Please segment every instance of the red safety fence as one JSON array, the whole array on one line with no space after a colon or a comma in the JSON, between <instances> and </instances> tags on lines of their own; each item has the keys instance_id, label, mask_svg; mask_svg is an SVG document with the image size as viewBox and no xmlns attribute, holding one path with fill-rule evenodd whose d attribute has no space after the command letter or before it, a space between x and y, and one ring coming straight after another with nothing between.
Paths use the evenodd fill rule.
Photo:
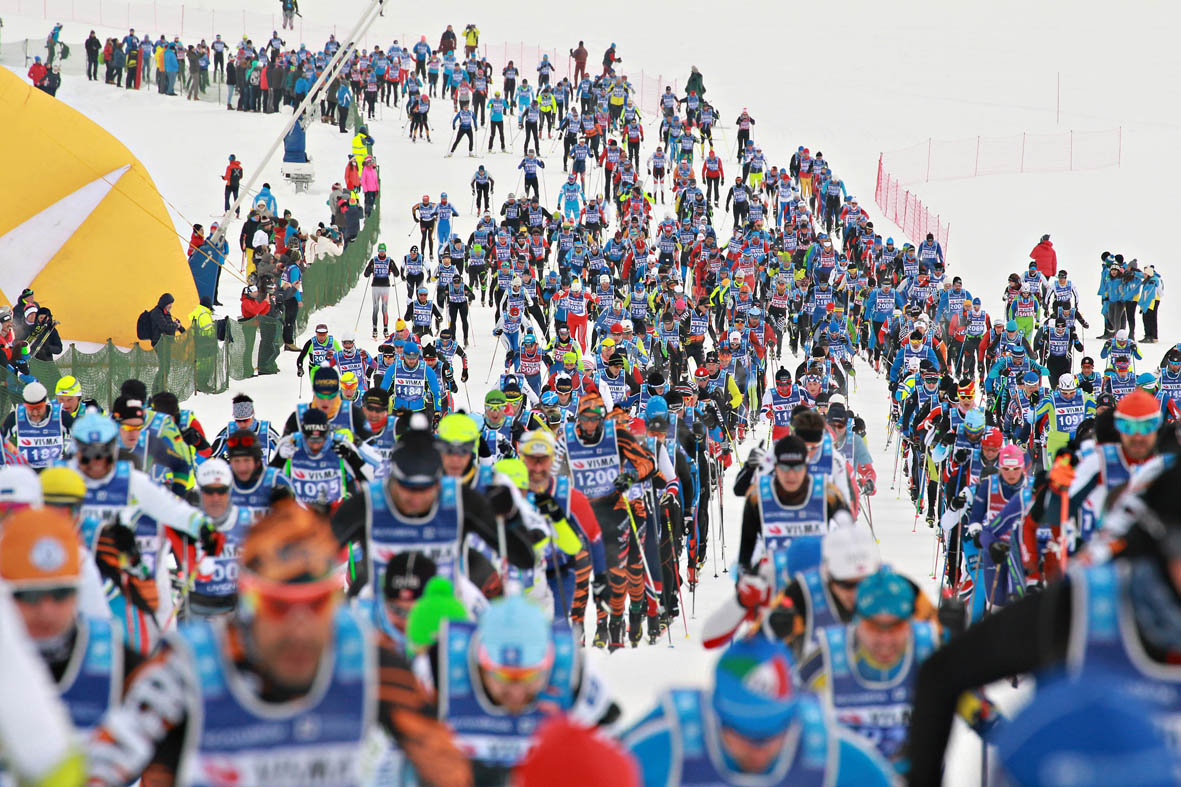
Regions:
<instances>
[{"instance_id":1,"label":"red safety fence","mask_svg":"<svg viewBox=\"0 0 1181 787\"><path fill-rule=\"evenodd\" d=\"M953 140L933 140L882 154L882 167L904 184L960 179L999 174L1044 173L1089 170L1120 166L1122 162L1122 128L1094 131L1071 130L1044 134L1025 132L1004 137L979 136Z\"/></svg>"},{"instance_id":2,"label":"red safety fence","mask_svg":"<svg viewBox=\"0 0 1181 787\"><path fill-rule=\"evenodd\" d=\"M917 244L923 241L929 232L933 235L947 256L949 245L949 224L943 222L938 214L933 214L914 193L900 185L900 181L884 170L883 155L879 157L875 197L875 202L886 218L898 225L907 236Z\"/></svg>"}]
</instances>

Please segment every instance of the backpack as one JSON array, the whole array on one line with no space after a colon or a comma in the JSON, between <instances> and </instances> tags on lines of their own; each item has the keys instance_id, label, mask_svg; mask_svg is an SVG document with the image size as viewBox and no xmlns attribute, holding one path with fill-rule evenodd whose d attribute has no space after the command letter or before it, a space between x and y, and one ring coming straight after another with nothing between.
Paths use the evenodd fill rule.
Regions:
<instances>
[{"instance_id":1,"label":"backpack","mask_svg":"<svg viewBox=\"0 0 1181 787\"><path fill-rule=\"evenodd\" d=\"M136 329L137 340L151 341L153 337L152 334L152 321L148 310L143 310L137 318Z\"/></svg>"}]
</instances>

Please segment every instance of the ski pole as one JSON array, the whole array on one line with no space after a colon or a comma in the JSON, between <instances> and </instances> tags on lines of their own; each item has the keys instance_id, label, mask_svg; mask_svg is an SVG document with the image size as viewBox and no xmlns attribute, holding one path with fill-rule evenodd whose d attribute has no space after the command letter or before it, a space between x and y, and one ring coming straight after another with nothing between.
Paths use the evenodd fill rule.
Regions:
<instances>
[{"instance_id":1,"label":"ski pole","mask_svg":"<svg viewBox=\"0 0 1181 787\"><path fill-rule=\"evenodd\" d=\"M365 296L368 292L371 280L371 277L366 277L366 285L363 291L362 297L354 327L354 332L356 331L359 324L359 320L365 304L364 305ZM375 313L374 320L376 320L376 311Z\"/></svg>"},{"instance_id":2,"label":"ski pole","mask_svg":"<svg viewBox=\"0 0 1181 787\"><path fill-rule=\"evenodd\" d=\"M620 497L623 501L627 512L629 516L630 523L635 542L640 554L642 567L643 567L647 586L655 597L655 586L651 571L648 565L647 557L644 551L640 545L640 537L633 511L628 498L621 493Z\"/></svg>"},{"instance_id":3,"label":"ski pole","mask_svg":"<svg viewBox=\"0 0 1181 787\"><path fill-rule=\"evenodd\" d=\"M660 513L655 503L655 490L649 487L643 489L645 507L656 525L652 534L657 541L656 549L658 556L661 551L659 540L659 521ZM663 611L667 609L664 604L664 598L657 593L658 605ZM668 637L669 647L672 647L671 625L665 629ZM662 581L662 592L664 584L669 578L664 576L663 560L661 565ZM670 550L672 548L670 530ZM647 526L647 517L644 522Z\"/></svg>"}]
</instances>

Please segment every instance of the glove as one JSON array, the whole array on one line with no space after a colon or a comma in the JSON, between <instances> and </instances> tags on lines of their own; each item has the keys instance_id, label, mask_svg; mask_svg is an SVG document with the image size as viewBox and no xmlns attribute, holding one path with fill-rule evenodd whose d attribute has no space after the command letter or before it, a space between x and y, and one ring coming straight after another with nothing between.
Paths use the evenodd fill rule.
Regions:
<instances>
[{"instance_id":1,"label":"glove","mask_svg":"<svg viewBox=\"0 0 1181 787\"><path fill-rule=\"evenodd\" d=\"M452 379L449 384L449 388L450 392L454 393L458 393L458 384Z\"/></svg>"},{"instance_id":2,"label":"glove","mask_svg":"<svg viewBox=\"0 0 1181 787\"><path fill-rule=\"evenodd\" d=\"M218 530L211 520L205 519L198 532L200 542L203 549L207 555L215 556L220 555L226 544L226 538L225 534Z\"/></svg>"},{"instance_id":3,"label":"glove","mask_svg":"<svg viewBox=\"0 0 1181 787\"><path fill-rule=\"evenodd\" d=\"M995 564L1001 564L1007 560L1010 550L1010 543L1003 541L993 541L988 548L990 557Z\"/></svg>"},{"instance_id":4,"label":"glove","mask_svg":"<svg viewBox=\"0 0 1181 787\"><path fill-rule=\"evenodd\" d=\"M515 512L515 503L511 491L506 487L495 483L489 490L487 494L487 499L492 510L498 517L507 517Z\"/></svg>"},{"instance_id":5,"label":"glove","mask_svg":"<svg viewBox=\"0 0 1181 787\"><path fill-rule=\"evenodd\" d=\"M548 493L539 492L534 495L533 505L538 512L552 521L557 521L565 517L565 513L559 503Z\"/></svg>"},{"instance_id":6,"label":"glove","mask_svg":"<svg viewBox=\"0 0 1181 787\"><path fill-rule=\"evenodd\" d=\"M960 511L966 506L966 496L962 493L955 496L948 504L948 508L953 511Z\"/></svg>"},{"instance_id":7,"label":"glove","mask_svg":"<svg viewBox=\"0 0 1181 787\"><path fill-rule=\"evenodd\" d=\"M635 484L637 480L635 476L629 473L621 473L615 480L613 484L615 490L622 494L627 492L630 487Z\"/></svg>"},{"instance_id":8,"label":"glove","mask_svg":"<svg viewBox=\"0 0 1181 787\"><path fill-rule=\"evenodd\" d=\"M469 372L466 366L462 370L461 376L460 378L461 382L466 383L469 377Z\"/></svg>"},{"instance_id":9,"label":"glove","mask_svg":"<svg viewBox=\"0 0 1181 787\"><path fill-rule=\"evenodd\" d=\"M304 369L302 365L302 364L298 366L297 367L297 377L302 377L304 374Z\"/></svg>"},{"instance_id":10,"label":"glove","mask_svg":"<svg viewBox=\"0 0 1181 787\"><path fill-rule=\"evenodd\" d=\"M1059 493L1068 492L1075 479L1075 468L1072 463L1070 455L1062 455L1056 459L1050 470L1048 477L1050 489L1055 492Z\"/></svg>"},{"instance_id":11,"label":"glove","mask_svg":"<svg viewBox=\"0 0 1181 787\"><path fill-rule=\"evenodd\" d=\"M501 458L505 458L513 456L514 450L511 442L507 438L501 437L497 439L497 453Z\"/></svg>"},{"instance_id":12,"label":"glove","mask_svg":"<svg viewBox=\"0 0 1181 787\"><path fill-rule=\"evenodd\" d=\"M284 459L289 459L293 456L296 447L293 435L287 435L280 440L277 449L280 456Z\"/></svg>"},{"instance_id":13,"label":"glove","mask_svg":"<svg viewBox=\"0 0 1181 787\"><path fill-rule=\"evenodd\" d=\"M750 452L743 466L751 470L757 467L763 462L764 456L764 452L761 446L756 445Z\"/></svg>"},{"instance_id":14,"label":"glove","mask_svg":"<svg viewBox=\"0 0 1181 787\"><path fill-rule=\"evenodd\" d=\"M876 485L873 479L867 479L862 482L861 487L862 491L867 495L871 496L875 494L876 489Z\"/></svg>"},{"instance_id":15,"label":"glove","mask_svg":"<svg viewBox=\"0 0 1181 787\"><path fill-rule=\"evenodd\" d=\"M593 596L596 600L600 600L605 604L609 596L609 589L607 577L596 575L593 579L591 585Z\"/></svg>"},{"instance_id":16,"label":"glove","mask_svg":"<svg viewBox=\"0 0 1181 787\"><path fill-rule=\"evenodd\" d=\"M182 438L187 445L194 447L200 447L203 441L203 436L195 427L191 426L182 431Z\"/></svg>"},{"instance_id":17,"label":"glove","mask_svg":"<svg viewBox=\"0 0 1181 787\"><path fill-rule=\"evenodd\" d=\"M950 637L960 633L966 629L968 621L968 611L965 603L960 599L954 596L943 598L937 613L938 620L944 632Z\"/></svg>"},{"instance_id":18,"label":"glove","mask_svg":"<svg viewBox=\"0 0 1181 787\"><path fill-rule=\"evenodd\" d=\"M341 439L332 443L332 451L340 457L348 462L352 457L357 455L357 451L354 445L349 440Z\"/></svg>"},{"instance_id":19,"label":"glove","mask_svg":"<svg viewBox=\"0 0 1181 787\"><path fill-rule=\"evenodd\" d=\"M786 596L784 601L775 607L767 617L767 624L776 637L780 639L790 639L796 632L796 623L800 616L798 611Z\"/></svg>"},{"instance_id":20,"label":"glove","mask_svg":"<svg viewBox=\"0 0 1181 787\"><path fill-rule=\"evenodd\" d=\"M965 531L966 536L978 546L979 546L979 536L982 531L982 526L978 523L973 523L968 525Z\"/></svg>"},{"instance_id":21,"label":"glove","mask_svg":"<svg viewBox=\"0 0 1181 787\"><path fill-rule=\"evenodd\" d=\"M764 606L770 602L771 592L771 586L765 578L756 573L745 573L738 579L736 590L737 597L741 606L752 611Z\"/></svg>"},{"instance_id":22,"label":"glove","mask_svg":"<svg viewBox=\"0 0 1181 787\"><path fill-rule=\"evenodd\" d=\"M956 437L954 432L948 432L943 434L939 441L946 446L950 446L954 444Z\"/></svg>"},{"instance_id":23,"label":"glove","mask_svg":"<svg viewBox=\"0 0 1181 787\"><path fill-rule=\"evenodd\" d=\"M967 463L970 457L970 451L966 448L959 448L953 454L953 461L958 465L963 465Z\"/></svg>"},{"instance_id":24,"label":"glove","mask_svg":"<svg viewBox=\"0 0 1181 787\"><path fill-rule=\"evenodd\" d=\"M503 333L502 329L498 328L497 328L493 330L493 335L498 337L502 335Z\"/></svg>"}]
</instances>

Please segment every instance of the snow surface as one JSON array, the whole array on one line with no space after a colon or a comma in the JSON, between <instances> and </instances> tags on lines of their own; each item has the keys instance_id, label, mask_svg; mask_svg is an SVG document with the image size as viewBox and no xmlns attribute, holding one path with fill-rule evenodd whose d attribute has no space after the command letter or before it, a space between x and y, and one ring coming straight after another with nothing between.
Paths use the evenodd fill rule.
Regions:
<instances>
[{"instance_id":1,"label":"snow surface","mask_svg":"<svg viewBox=\"0 0 1181 787\"><path fill-rule=\"evenodd\" d=\"M1132 2L1117 7L1078 2L882 3L854 0L828 10L760 1L726 9L698 1L642 4L604 0L578 24L563 9L539 3L500 2L493 17L487 4L456 0L441 15L431 5L389 5L366 39L384 45L422 31L433 44L446 24L478 23L485 43L526 40L563 51L586 39L593 70L608 43L616 41L623 71L685 75L697 64L727 126L745 105L757 121L753 135L774 163L785 164L797 144L821 150L852 193L871 209L878 153L927 140L1124 126L1122 168L1089 172L989 177L911 187L951 225L948 265L995 315L1007 273L1025 269L1028 249L1047 231L1081 295L1083 311L1098 333L1098 254L1106 249L1153 264L1172 286L1172 204L1158 195L1181 171L1174 139L1181 124L1181 104L1167 100L1181 57L1170 36L1179 12L1171 6ZM230 152L250 171L278 131L286 115L250 115L145 91L135 94L68 76L57 96L113 132L144 162L169 204L184 240L193 221L208 225L221 206L221 173ZM370 127L384 174L382 238L398 258L409 248L410 207L422 194L448 191L459 210L471 212L467 182L481 161L498 181L494 207L517 187L517 155L443 159L447 114L436 100L434 145L410 145L401 131L401 116L389 108ZM700 624L732 590L731 574L712 575L712 556L697 593L696 617L672 627L670 643L607 655L591 650L630 720L644 712L661 689L674 684L706 684L715 657L700 647ZM866 418L881 483L872 503L884 558L935 593L933 537L922 522L915 529L913 508L889 489L893 456L885 453L886 383L860 364L859 390L851 395L851 407ZM294 195L280 181L277 158L265 171L282 208L291 208L305 227L325 219L328 186L341 177L350 138L325 125L307 135L318 178L310 194ZM185 404L214 432L228 419L230 394L246 390L270 418L282 418L297 402L301 386L292 377L294 355L284 353L280 375L238 382L223 396L198 395ZM493 346L491 309L476 308L470 401L481 402ZM337 334L356 325L368 350L368 301L359 285L341 304L318 315ZM947 784L979 782L979 742L959 731L949 749ZM349 29L364 5L358 0L302 6L305 22ZM5 15L4 45L16 38L43 38L54 20ZM741 501L727 497L728 561L737 547ZM240 284L225 274L219 296L235 316ZM1178 335L1179 318L1173 309L1163 309L1160 330L1166 342ZM714 133L727 168L732 166L732 128ZM560 152L546 160L545 182L560 185ZM80 43L91 26L66 24L63 40ZM243 0L243 9L273 14L277 1ZM738 453L740 459L763 433L761 427ZM464 238L473 224L465 215L457 223ZM1149 346L1145 358L1153 364L1163 348ZM1056 123L1056 86L1060 77L1061 119ZM1090 339L1086 349L1096 355L1100 344ZM529 77L534 63L516 63Z\"/></svg>"}]
</instances>

